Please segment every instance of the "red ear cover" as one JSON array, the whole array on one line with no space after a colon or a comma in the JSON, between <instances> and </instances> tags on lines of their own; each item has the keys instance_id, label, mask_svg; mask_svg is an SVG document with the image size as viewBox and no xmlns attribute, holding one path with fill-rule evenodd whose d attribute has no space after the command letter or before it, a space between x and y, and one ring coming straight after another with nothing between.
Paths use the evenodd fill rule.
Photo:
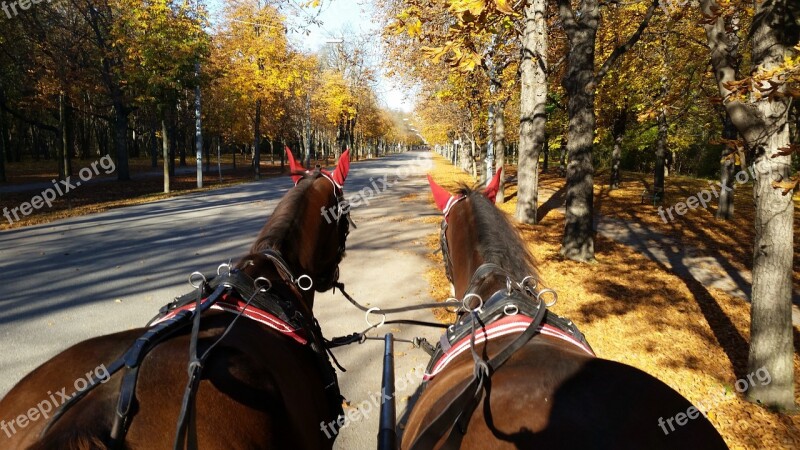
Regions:
<instances>
[{"instance_id":1,"label":"red ear cover","mask_svg":"<svg viewBox=\"0 0 800 450\"><path fill-rule=\"evenodd\" d=\"M332 177L335 182L341 186L343 186L347 176L349 172L350 165L349 156L349 148L343 152L338 161L335 169L334 169Z\"/></svg>"},{"instance_id":2,"label":"red ear cover","mask_svg":"<svg viewBox=\"0 0 800 450\"><path fill-rule=\"evenodd\" d=\"M484 191L484 195L493 203L494 203L499 190L500 177L502 172L503 167L499 168L494 176Z\"/></svg>"},{"instance_id":3,"label":"red ear cover","mask_svg":"<svg viewBox=\"0 0 800 450\"><path fill-rule=\"evenodd\" d=\"M432 191L435 202L438 208L443 212L452 195L449 192L434 182L430 174L428 174L427 178Z\"/></svg>"},{"instance_id":4,"label":"red ear cover","mask_svg":"<svg viewBox=\"0 0 800 450\"><path fill-rule=\"evenodd\" d=\"M293 154L287 145L285 148L289 164L290 172L294 173L295 172L301 172L306 170L301 164L297 162ZM291 175L292 179L295 184L302 178L302 175Z\"/></svg>"}]
</instances>

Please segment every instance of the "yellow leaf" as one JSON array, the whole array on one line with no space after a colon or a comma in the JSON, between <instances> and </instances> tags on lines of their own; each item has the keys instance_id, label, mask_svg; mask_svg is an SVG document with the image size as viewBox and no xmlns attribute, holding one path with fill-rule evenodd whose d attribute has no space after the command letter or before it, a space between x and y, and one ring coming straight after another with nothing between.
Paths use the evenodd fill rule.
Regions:
<instances>
[{"instance_id":1,"label":"yellow leaf","mask_svg":"<svg viewBox=\"0 0 800 450\"><path fill-rule=\"evenodd\" d=\"M422 25L421 21L417 20L416 20L409 22L407 25L407 32L410 37L420 36L422 29Z\"/></svg>"},{"instance_id":2,"label":"yellow leaf","mask_svg":"<svg viewBox=\"0 0 800 450\"><path fill-rule=\"evenodd\" d=\"M774 180L772 183L772 187L776 189L781 189L784 196L793 191L800 181L800 177L796 178L790 178L787 180L779 182Z\"/></svg>"},{"instance_id":3,"label":"yellow leaf","mask_svg":"<svg viewBox=\"0 0 800 450\"><path fill-rule=\"evenodd\" d=\"M461 13L467 11L474 16L478 16L484 11L486 7L485 0L461 0L457 1L454 1L451 6L451 10L456 13Z\"/></svg>"},{"instance_id":4,"label":"yellow leaf","mask_svg":"<svg viewBox=\"0 0 800 450\"><path fill-rule=\"evenodd\" d=\"M507 0L495 0L495 3L498 10L503 13L508 14L514 14L515 12L511 6L509 5L509 1Z\"/></svg>"}]
</instances>

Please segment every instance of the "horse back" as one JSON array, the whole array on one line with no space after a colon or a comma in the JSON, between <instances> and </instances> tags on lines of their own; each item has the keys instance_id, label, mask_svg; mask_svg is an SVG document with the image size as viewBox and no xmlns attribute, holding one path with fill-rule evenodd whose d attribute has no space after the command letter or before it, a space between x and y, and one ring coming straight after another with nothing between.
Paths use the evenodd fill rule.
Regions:
<instances>
[{"instance_id":1,"label":"horse back","mask_svg":"<svg viewBox=\"0 0 800 450\"><path fill-rule=\"evenodd\" d=\"M621 363L592 357L546 336L539 336L525 345L491 376L488 399L485 395L470 419L462 444L462 449L511 448L683 449L688 448L721 449L727 448L721 437L708 420L700 413L680 426L674 419L680 413L686 414L693 406L677 392L661 381L638 369ZM472 376L474 370L471 356L467 354L460 357L432 380L421 394L409 419L403 439L403 448L408 448L416 435L446 408ZM505 346L513 337L493 341L487 350L488 355Z\"/></svg>"},{"instance_id":2,"label":"horse back","mask_svg":"<svg viewBox=\"0 0 800 450\"><path fill-rule=\"evenodd\" d=\"M214 350L203 369L203 375L196 399L197 435L199 445L204 448L330 448L332 444L321 435L320 422L333 420L324 396L321 378L312 351L260 324L241 318L225 338ZM188 329L156 346L145 358L140 367L131 424L127 434L125 449L171 448L175 437L180 408L188 378L187 371L189 340ZM50 393L66 387L67 396L74 391L75 380L86 377L87 373L120 357L145 330L138 329L95 338L76 344L42 365L19 382L0 403L0 417L13 417L34 408ZM123 373L117 373L107 382L97 387L71 408L39 440L39 434L49 420L43 417L16 431L2 448L60 449L75 450L109 448L110 436ZM200 353L219 337L234 315L227 313L212 313L204 317L198 343Z\"/></svg>"}]
</instances>

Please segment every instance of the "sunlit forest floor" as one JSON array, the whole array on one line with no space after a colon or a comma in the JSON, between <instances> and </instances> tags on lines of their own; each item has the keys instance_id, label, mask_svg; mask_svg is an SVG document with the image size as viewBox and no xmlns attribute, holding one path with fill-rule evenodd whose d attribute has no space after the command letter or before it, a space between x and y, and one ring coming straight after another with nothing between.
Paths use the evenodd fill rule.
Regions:
<instances>
[{"instance_id":1,"label":"sunlit forest floor","mask_svg":"<svg viewBox=\"0 0 800 450\"><path fill-rule=\"evenodd\" d=\"M0 230L46 223L63 218L79 216L121 207L135 205L194 192L247 182L253 180L252 161L241 155L236 155L236 169L233 168L233 159L231 155L221 155L222 180L219 176L216 155L211 160L210 172L204 173L203 189L197 189L196 174L191 169L194 158L187 156L188 167L181 168L176 159L176 176L171 178L169 194L163 194L163 166L160 160L157 168L152 168L150 158L131 158L129 162L132 181L116 182L117 173L105 174L103 169L91 182L71 190L68 194L55 200L52 208L44 207L12 224L0 215ZM0 207L11 208L32 200L32 196L40 194L57 175L57 162L53 160L41 160L6 164L7 183L0 184L0 187L30 184L31 188L16 192L0 192ZM265 178L282 175L278 158L272 165L268 154L261 162L261 176ZM72 162L73 171L72 182L79 180L77 173L84 167L89 167L94 160L83 160L77 159ZM319 161L322 165L331 165L335 162L331 160L327 162Z\"/></svg>"},{"instance_id":2,"label":"sunlit forest floor","mask_svg":"<svg viewBox=\"0 0 800 450\"><path fill-rule=\"evenodd\" d=\"M595 242L598 264L584 264L562 259L558 253L564 225L563 200L546 201L564 187L564 180L554 172L541 176L540 204L549 209L537 226L517 225L536 259L543 283L559 292L559 302L552 308L555 312L576 322L599 356L637 367L659 378L704 410L732 449L800 448L800 416L776 413L744 400L733 387L736 381L747 376L747 356L749 337L749 303L716 289L708 289L693 279L684 279L632 248L598 235ZM651 182L651 175L624 172L622 189L609 191L607 175L601 174L595 178L595 208L600 215L639 223L658 233L677 238L683 243L727 260L733 269L748 271L752 264L753 214L751 189L744 185L737 190L736 219L722 223L713 218L714 210L694 209L668 225L663 222L652 205L641 204L642 189ZM707 186L707 181L681 177L668 177L665 206L670 206ZM440 185L453 190L458 182L473 183L472 179L439 156L432 175ZM449 296L449 287L439 253L431 256L437 267L428 273L433 296L441 300ZM505 191L507 202L499 207L512 216L516 206L516 186L511 183ZM795 357L796 396L800 403L800 357ZM432 225L428 243L431 249L439 248L438 234ZM800 284L797 278L800 247L795 241L795 290ZM800 198L796 198L796 233L800 225ZM795 328L795 348L800 348L800 334ZM513 167L507 167L507 175L515 176ZM429 222L439 224L437 216Z\"/></svg>"}]
</instances>

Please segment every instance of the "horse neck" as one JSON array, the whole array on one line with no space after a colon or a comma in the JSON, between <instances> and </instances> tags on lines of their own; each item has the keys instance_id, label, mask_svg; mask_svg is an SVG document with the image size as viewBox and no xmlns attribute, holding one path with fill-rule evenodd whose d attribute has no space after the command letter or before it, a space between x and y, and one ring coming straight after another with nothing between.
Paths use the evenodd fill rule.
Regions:
<instances>
[{"instance_id":1,"label":"horse neck","mask_svg":"<svg viewBox=\"0 0 800 450\"><path fill-rule=\"evenodd\" d=\"M243 268L253 277L264 276L263 273L279 279L283 276L277 268L277 263L263 254L269 250L276 251L291 273L296 278L306 274L314 278L315 274L309 272L319 268L311 267L315 261L330 259L325 255L327 239L319 239L317 235L323 232L321 215L318 202L308 198L303 203L304 209L299 216L289 213L284 209L300 207L296 204L289 205L281 203L260 234L259 239L252 247L250 258L254 258L262 263ZM313 308L314 288L307 291L301 291L302 296L309 308ZM287 218L292 218L292 223L298 223L305 228L301 230L285 226ZM313 195L313 186L308 186L306 196ZM278 227L282 228L281 233L277 234L271 233Z\"/></svg>"},{"instance_id":2,"label":"horse neck","mask_svg":"<svg viewBox=\"0 0 800 450\"><path fill-rule=\"evenodd\" d=\"M456 298L463 298L472 280L473 275L480 266L487 262L480 249L478 232L471 207L461 207L451 213L448 221L449 249L452 267L453 285ZM479 292L472 292L482 296L484 291L490 289L489 283L485 283L480 286ZM465 206L469 204L470 198L461 203Z\"/></svg>"},{"instance_id":3,"label":"horse neck","mask_svg":"<svg viewBox=\"0 0 800 450\"><path fill-rule=\"evenodd\" d=\"M455 245L451 244L457 250L451 250L451 258L453 266L454 289L457 298L463 298L475 272L485 263L494 263L509 271L513 269L486 256L481 249L481 243L474 211L470 199L461 203L465 206L460 208L451 214L448 226L454 230L451 235ZM473 293L485 298L497 291L506 287L506 274L498 273L489 275L485 279ZM510 252L519 252L521 248L513 248L509 247L501 251L511 254ZM524 246L524 242L519 242L520 247ZM520 279L529 274L519 275ZM529 268L531 274L534 268Z\"/></svg>"}]
</instances>

